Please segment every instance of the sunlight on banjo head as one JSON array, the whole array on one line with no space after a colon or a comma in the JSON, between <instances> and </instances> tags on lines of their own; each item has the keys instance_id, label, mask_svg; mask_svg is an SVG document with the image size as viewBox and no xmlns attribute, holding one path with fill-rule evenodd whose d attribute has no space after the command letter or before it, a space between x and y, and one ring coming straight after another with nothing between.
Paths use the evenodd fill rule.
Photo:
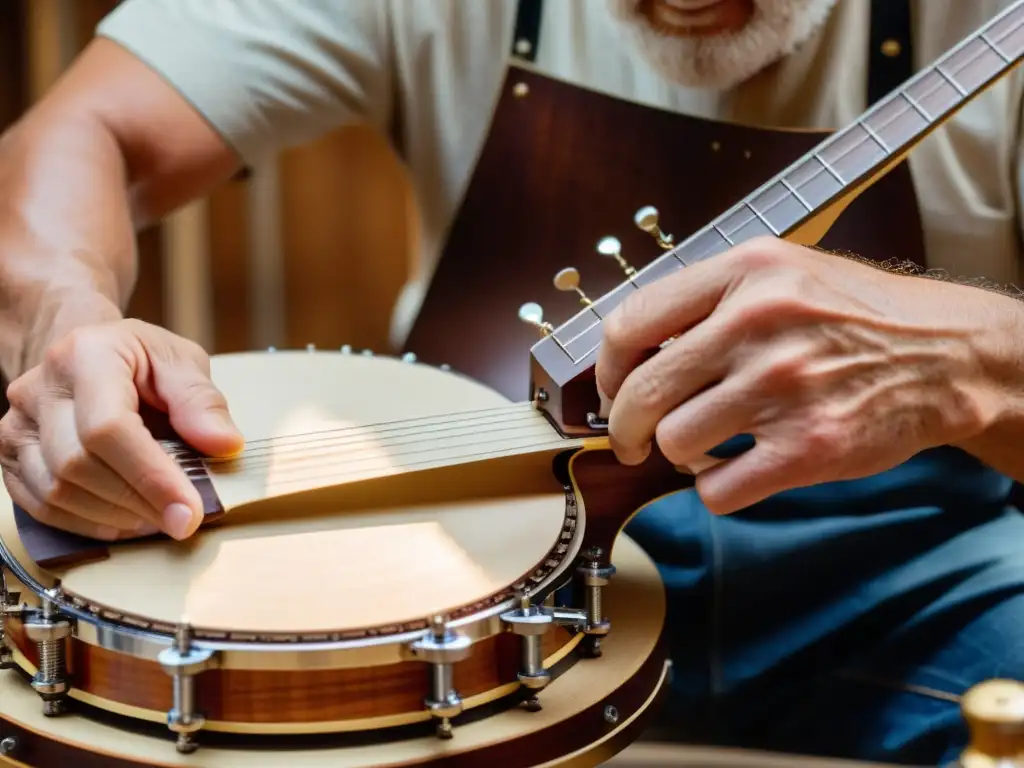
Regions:
<instances>
[{"instance_id":1,"label":"sunlight on banjo head","mask_svg":"<svg viewBox=\"0 0 1024 768\"><path fill-rule=\"evenodd\" d=\"M317 584L317 594L330 597L331 626L344 630L420 619L425 612L440 611L471 602L503 588L504 581L483 567L437 522L430 521L222 540L211 564L190 583L183 607L192 622L200 626L258 627L267 631L289 632L320 629L320 619L310 601L296 599L294 582L280 577L282 572L302 575L303 583Z\"/></svg>"}]
</instances>

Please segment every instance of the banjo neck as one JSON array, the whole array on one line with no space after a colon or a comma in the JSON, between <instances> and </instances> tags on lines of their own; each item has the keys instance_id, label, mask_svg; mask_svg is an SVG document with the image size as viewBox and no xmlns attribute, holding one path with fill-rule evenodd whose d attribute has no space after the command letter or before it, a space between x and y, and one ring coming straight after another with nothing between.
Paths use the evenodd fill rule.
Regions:
<instances>
[{"instance_id":1,"label":"banjo neck","mask_svg":"<svg viewBox=\"0 0 1024 768\"><path fill-rule=\"evenodd\" d=\"M583 300L584 308L557 328L541 324L544 337L531 348L531 397L563 436L601 435L606 425L594 415L600 410L593 372L601 342L603 320L631 293L685 267L713 257L757 236L773 236L808 245L817 243L850 202L899 163L922 140L975 97L1014 68L1024 54L1024 0L1016 2L861 115L857 120L833 135L677 246L657 228L657 212L638 212L637 225L653 234L667 252L596 301Z\"/></svg>"}]
</instances>

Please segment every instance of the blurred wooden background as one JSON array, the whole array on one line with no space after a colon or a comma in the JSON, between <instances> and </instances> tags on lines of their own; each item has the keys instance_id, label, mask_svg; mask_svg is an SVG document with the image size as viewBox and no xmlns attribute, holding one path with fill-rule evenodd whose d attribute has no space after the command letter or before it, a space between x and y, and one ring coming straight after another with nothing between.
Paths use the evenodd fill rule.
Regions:
<instances>
[{"instance_id":1,"label":"blurred wooden background","mask_svg":"<svg viewBox=\"0 0 1024 768\"><path fill-rule=\"evenodd\" d=\"M257 168L249 178L228 185L139 236L141 272L129 314L165 326L203 344L211 353L312 344L336 348L343 344L386 351L391 308L408 274L414 215L407 179L384 139L364 127L340 130L314 143L283 154L269 167ZM92 37L96 24L119 0L0 0L0 128L4 128L48 88Z\"/></svg>"}]
</instances>

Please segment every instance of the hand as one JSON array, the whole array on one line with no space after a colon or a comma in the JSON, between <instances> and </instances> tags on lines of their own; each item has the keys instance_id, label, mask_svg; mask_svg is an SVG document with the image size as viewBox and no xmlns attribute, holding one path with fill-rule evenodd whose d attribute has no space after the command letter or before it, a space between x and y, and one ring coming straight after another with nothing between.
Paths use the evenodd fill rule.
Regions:
<instances>
[{"instance_id":1,"label":"hand","mask_svg":"<svg viewBox=\"0 0 1024 768\"><path fill-rule=\"evenodd\" d=\"M12 408L0 421L0 459L11 498L43 524L92 538L110 540L148 535L161 531L181 540L194 532L202 520L202 503L196 488L149 432L139 411L144 404L167 413L173 430L196 450L212 455L232 455L240 450L244 441L230 418L224 397L209 380L209 358L199 346L160 328L132 319L74 330L47 350L44 361L11 383L7 393Z\"/></svg>"},{"instance_id":2,"label":"hand","mask_svg":"<svg viewBox=\"0 0 1024 768\"><path fill-rule=\"evenodd\" d=\"M598 387L612 402L608 416L611 444L621 463L634 464L646 459L653 439L668 460L695 473L697 491L710 511L726 515L785 490L826 482L864 477L890 469L928 447L953 443L979 433L994 419L999 400L996 386L986 378L981 345L993 343L993 313L1011 299L955 283L898 274L768 237L749 241L724 254L682 270L633 294L604 321L604 336L596 367ZM708 451L739 435L753 436L754 446L738 456L718 462L708 460ZM677 338L648 359L651 350L672 336Z\"/></svg>"}]
</instances>

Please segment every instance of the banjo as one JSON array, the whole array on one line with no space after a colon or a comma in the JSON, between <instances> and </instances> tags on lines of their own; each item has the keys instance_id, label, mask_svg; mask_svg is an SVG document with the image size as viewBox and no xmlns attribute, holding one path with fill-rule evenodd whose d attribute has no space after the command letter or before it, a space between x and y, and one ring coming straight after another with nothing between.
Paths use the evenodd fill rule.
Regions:
<instances>
[{"instance_id":1,"label":"banjo","mask_svg":"<svg viewBox=\"0 0 1024 768\"><path fill-rule=\"evenodd\" d=\"M897 164L925 135L1018 63L1024 52L1024 0L1017 2L864 114L713 222L678 245L658 228L656 210L642 209L635 220L665 252L612 291L593 301L582 292L575 269L559 272L554 287L579 294L582 310L555 328L535 303L522 305L519 317L541 333L531 350L530 399L520 404L446 368L351 351L278 351L213 356L212 373L247 441L243 455L227 461L203 457L170 435L159 439L199 489L204 501L205 523L192 539L180 543L161 537L110 544L89 541L38 525L5 496L0 507L0 764L48 765L72 762L111 767L197 764L212 765L550 765L596 765L635 738L666 682L665 600L655 567L622 530L633 515L654 500L694 484L655 451L642 466L622 467L611 452L592 377L604 319L631 291L752 237L768 235L813 245L851 200Z\"/></svg>"}]
</instances>

